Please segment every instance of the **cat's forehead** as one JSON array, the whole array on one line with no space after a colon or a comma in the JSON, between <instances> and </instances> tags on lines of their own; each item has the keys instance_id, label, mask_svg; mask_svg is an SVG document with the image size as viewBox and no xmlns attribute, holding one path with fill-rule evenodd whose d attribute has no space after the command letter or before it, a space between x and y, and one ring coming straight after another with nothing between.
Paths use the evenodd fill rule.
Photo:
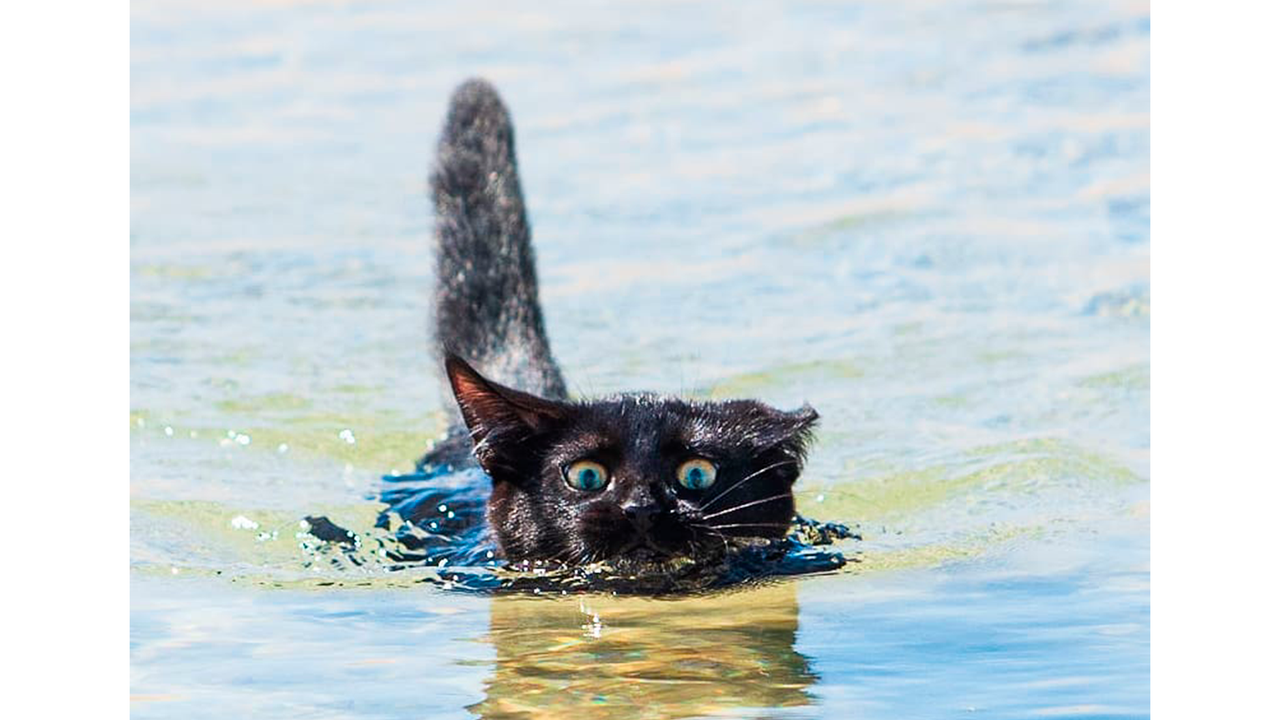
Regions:
<instances>
[{"instance_id":1,"label":"cat's forehead","mask_svg":"<svg viewBox=\"0 0 1280 720\"><path fill-rule=\"evenodd\" d=\"M695 401L649 393L635 393L604 398L580 406L575 431L618 443L643 444L676 442L687 445L714 444L736 444L752 436L751 428L763 420L769 409L753 401Z\"/></svg>"},{"instance_id":2,"label":"cat's forehead","mask_svg":"<svg viewBox=\"0 0 1280 720\"><path fill-rule=\"evenodd\" d=\"M604 433L616 437L627 437L637 435L667 435L680 432L696 420L695 413L689 403L677 398L649 393L635 393L608 397L585 404L577 420L580 431Z\"/></svg>"}]
</instances>

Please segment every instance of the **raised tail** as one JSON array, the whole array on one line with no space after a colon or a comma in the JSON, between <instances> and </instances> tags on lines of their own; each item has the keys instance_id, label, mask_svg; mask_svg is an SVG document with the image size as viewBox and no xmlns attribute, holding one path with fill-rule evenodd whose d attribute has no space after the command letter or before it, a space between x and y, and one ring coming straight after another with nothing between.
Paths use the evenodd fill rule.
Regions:
<instances>
[{"instance_id":1,"label":"raised tail","mask_svg":"<svg viewBox=\"0 0 1280 720\"><path fill-rule=\"evenodd\" d=\"M472 79L455 89L439 143L437 162L430 179L436 214L437 284L435 295L435 344L442 357L450 353L461 357L487 377L505 385L550 399L564 399L567 395L564 380L550 352L538 298L535 259L517 169L513 127L507 110L495 89L484 80Z\"/></svg>"}]
</instances>

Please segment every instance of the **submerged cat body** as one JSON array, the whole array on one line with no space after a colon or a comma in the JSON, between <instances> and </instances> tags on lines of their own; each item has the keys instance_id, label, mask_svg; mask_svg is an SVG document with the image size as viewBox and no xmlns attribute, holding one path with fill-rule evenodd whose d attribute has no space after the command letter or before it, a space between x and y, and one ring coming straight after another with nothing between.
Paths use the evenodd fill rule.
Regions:
<instances>
[{"instance_id":1,"label":"submerged cat body","mask_svg":"<svg viewBox=\"0 0 1280 720\"><path fill-rule=\"evenodd\" d=\"M753 400L699 402L641 392L594 400L570 401L546 339L509 115L496 91L484 81L471 80L454 92L430 183L436 210L437 271L435 340L476 461L493 482L485 518L503 557L509 561L543 560L574 564L606 560L619 564L660 563L723 551L748 540L783 538L795 513L792 486L800 474L817 413L807 406L789 413Z\"/></svg>"}]
</instances>

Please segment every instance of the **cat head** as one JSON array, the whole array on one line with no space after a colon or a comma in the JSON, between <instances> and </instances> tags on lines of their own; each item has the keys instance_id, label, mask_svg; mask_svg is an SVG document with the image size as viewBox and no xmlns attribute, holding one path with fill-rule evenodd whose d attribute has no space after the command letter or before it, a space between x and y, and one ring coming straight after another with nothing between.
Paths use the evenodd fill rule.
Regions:
<instances>
[{"instance_id":1,"label":"cat head","mask_svg":"<svg viewBox=\"0 0 1280 720\"><path fill-rule=\"evenodd\" d=\"M658 563L705 556L747 539L784 537L795 511L792 486L800 473L818 414L809 406L787 413L756 401L697 402L648 394L630 394L579 403L549 400L503 386L485 378L460 358L446 358L446 373L474 445L475 456L494 484L486 514L507 560L549 560L575 564L606 560L617 563Z\"/></svg>"}]
</instances>

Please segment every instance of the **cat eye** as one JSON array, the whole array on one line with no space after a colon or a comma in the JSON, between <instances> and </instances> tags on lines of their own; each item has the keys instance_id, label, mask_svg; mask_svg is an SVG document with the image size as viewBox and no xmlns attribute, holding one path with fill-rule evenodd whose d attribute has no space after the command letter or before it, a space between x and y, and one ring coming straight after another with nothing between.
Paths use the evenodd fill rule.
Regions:
<instances>
[{"instance_id":1,"label":"cat eye","mask_svg":"<svg viewBox=\"0 0 1280 720\"><path fill-rule=\"evenodd\" d=\"M714 484L716 477L716 466L709 461L701 458L695 458L682 463L677 470L677 480L684 487L691 490L703 490Z\"/></svg>"},{"instance_id":2,"label":"cat eye","mask_svg":"<svg viewBox=\"0 0 1280 720\"><path fill-rule=\"evenodd\" d=\"M585 491L593 491L601 489L607 484L609 477L607 469L599 463L588 460L580 460L569 465L565 472L565 478L568 485L575 489Z\"/></svg>"}]
</instances>

